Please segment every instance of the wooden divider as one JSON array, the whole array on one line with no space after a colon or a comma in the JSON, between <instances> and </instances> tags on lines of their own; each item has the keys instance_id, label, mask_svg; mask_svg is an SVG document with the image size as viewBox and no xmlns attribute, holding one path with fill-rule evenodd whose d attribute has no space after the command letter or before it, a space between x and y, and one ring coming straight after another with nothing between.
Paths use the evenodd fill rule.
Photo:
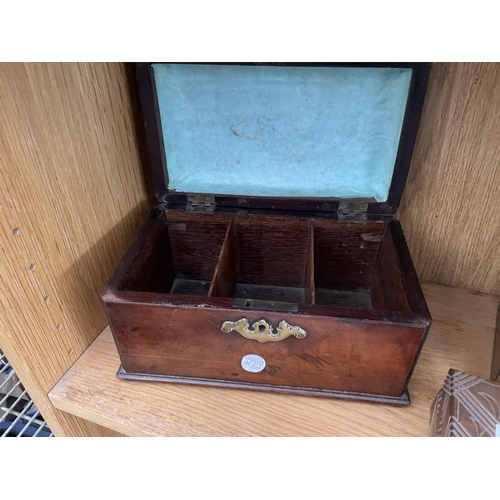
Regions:
<instances>
[{"instance_id":1,"label":"wooden divider","mask_svg":"<svg viewBox=\"0 0 500 500\"><path fill-rule=\"evenodd\" d=\"M219 297L229 297L233 296L236 283L237 271L237 254L235 237L234 219L230 219L229 223L214 274L209 290L208 296Z\"/></svg>"}]
</instances>

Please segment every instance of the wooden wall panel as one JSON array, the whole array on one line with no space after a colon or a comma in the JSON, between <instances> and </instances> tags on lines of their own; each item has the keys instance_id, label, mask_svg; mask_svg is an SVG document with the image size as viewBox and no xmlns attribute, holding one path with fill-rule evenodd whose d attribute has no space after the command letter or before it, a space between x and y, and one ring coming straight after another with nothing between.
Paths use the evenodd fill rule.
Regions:
<instances>
[{"instance_id":1,"label":"wooden wall panel","mask_svg":"<svg viewBox=\"0 0 500 500\"><path fill-rule=\"evenodd\" d=\"M111 431L58 411L51 404L46 395L50 389L106 325L106 318L99 299L99 293L148 212L149 204L135 132L126 68L121 64L0 64L0 344L39 409L56 435L115 435Z\"/></svg>"},{"instance_id":2,"label":"wooden wall panel","mask_svg":"<svg viewBox=\"0 0 500 500\"><path fill-rule=\"evenodd\" d=\"M500 63L434 63L428 92L408 182L398 216L401 220L420 279L466 288L491 294L500 294L500 212L497 207L500 199Z\"/></svg>"}]
</instances>

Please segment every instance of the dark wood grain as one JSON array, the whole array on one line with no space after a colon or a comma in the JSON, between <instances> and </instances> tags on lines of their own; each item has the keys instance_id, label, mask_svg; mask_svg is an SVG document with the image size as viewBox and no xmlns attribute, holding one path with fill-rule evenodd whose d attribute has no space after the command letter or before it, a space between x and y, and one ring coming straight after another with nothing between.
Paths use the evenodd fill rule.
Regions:
<instances>
[{"instance_id":1,"label":"dark wood grain","mask_svg":"<svg viewBox=\"0 0 500 500\"><path fill-rule=\"evenodd\" d=\"M163 211L157 207L153 207L148 216L140 228L126 252L116 267L113 273L109 279L105 287L104 293L109 290L117 290L122 282L128 280L128 276L129 270L136 259L146 241L151 233L156 231L155 227L163 222L159 221L163 215Z\"/></svg>"},{"instance_id":2,"label":"dark wood grain","mask_svg":"<svg viewBox=\"0 0 500 500\"><path fill-rule=\"evenodd\" d=\"M195 279L212 280L230 219L230 216L217 216L198 214L187 214L176 211L167 211L166 216L167 224L176 271L182 273L190 274Z\"/></svg>"},{"instance_id":3,"label":"dark wood grain","mask_svg":"<svg viewBox=\"0 0 500 500\"><path fill-rule=\"evenodd\" d=\"M140 126L144 131L146 141L153 184L155 195L158 200L162 200L167 192L168 180L168 175L166 167L166 162L160 116L158 110L158 105L156 88L150 64L146 63L136 63L136 80L140 98L141 108L142 122Z\"/></svg>"},{"instance_id":4,"label":"dark wood grain","mask_svg":"<svg viewBox=\"0 0 500 500\"><path fill-rule=\"evenodd\" d=\"M324 287L317 287L324 292L344 292L365 293L367 289L359 287L369 285L382 237L385 222L352 223L329 220L314 220L314 233L311 240L311 221L306 219L294 219L286 229L291 240L294 233L307 240L297 245L303 252L298 265L303 270L294 277L293 283L305 289L305 276L310 250L309 243L314 244L316 261L318 252L323 262L315 266L316 279ZM186 251L177 253L184 262L182 266L174 259L175 275L184 277L183 272L192 272L202 266L197 260L197 247L208 248L214 272L217 264L215 254L219 255L226 235L222 236L225 227L226 234L231 216L225 214L203 215L176 211L167 213L167 222L161 218L161 209L154 209L105 289L113 296L135 301L137 296L147 297L146 301L175 304L200 305L213 303L215 307L227 307L226 298L231 298L231 293L227 292L225 297L190 296L184 297L176 292L170 295L164 292L144 294L155 291L146 287L136 291L138 295L130 294L134 287L128 285L126 298L118 286L128 273L140 268L140 251L151 237L149 231L162 237L159 228L167 227L171 246L178 240L178 246ZM404 307L387 307L381 298L375 306L379 311L345 308L349 302L316 304L300 304L300 310L307 314L347 317L360 320L377 320L403 322L425 321L429 319L422 307L416 307L414 311ZM258 252L266 254L271 267L277 259L273 253L274 246L267 243L262 245L260 241L275 242L271 239L261 238L269 221L267 216L240 215L233 227L235 240L249 227L257 227ZM420 287L415 285L416 276L410 274L411 257L400 241L390 255L397 259L402 258L405 269L400 271L401 279L409 283L399 288L411 287L421 304L422 298ZM259 270L256 286L277 288L290 285L282 282L288 278L288 268L282 265L281 269L270 269L273 279L265 284L267 268L262 265L256 266L250 258L249 263ZM289 224L286 219L274 217L267 233L272 236L284 234L279 224ZM295 252L295 248L289 245L281 249L278 261L283 256ZM216 229L217 241L204 246L206 235L213 240L212 227ZM398 230L399 224L392 224L398 238L405 238ZM325 235L323 241L318 245L317 233ZM200 233L190 230L193 226L197 228L204 227ZM241 256L237 247L236 259L239 264ZM360 259L360 266L356 270L356 257ZM166 263L168 260L168 249L165 244ZM211 280L210 272L205 272L206 279ZM189 244L181 242L183 238L190 239ZM341 234L344 229L346 236L344 241ZM356 274L363 275L361 280ZM387 232L389 238L393 232ZM370 266L367 270L367 260Z\"/></svg>"},{"instance_id":5,"label":"dark wood grain","mask_svg":"<svg viewBox=\"0 0 500 500\"><path fill-rule=\"evenodd\" d=\"M253 216L240 216L235 219L236 226L238 259L238 274L237 281L240 283L279 286L304 287L306 266L308 254L309 224L307 220L291 218L270 218Z\"/></svg>"},{"instance_id":6,"label":"dark wood grain","mask_svg":"<svg viewBox=\"0 0 500 500\"><path fill-rule=\"evenodd\" d=\"M373 211L383 209L389 213L394 214L399 206L406 183L413 152L416 140L418 128L421 116L428 84L431 68L431 64L427 63L420 63L418 67L413 68L413 72L401 134L400 141L396 158L395 163L394 173L389 190L388 198L385 204L388 208L383 207L382 204L373 204Z\"/></svg>"},{"instance_id":7,"label":"dark wood grain","mask_svg":"<svg viewBox=\"0 0 500 500\"><path fill-rule=\"evenodd\" d=\"M355 392L343 391L315 388L301 388L283 385L276 385L244 382L233 380L206 378L193 378L181 376L127 373L121 364L116 376L118 379L134 381L161 382L166 382L193 385L206 386L234 389L241 389L293 395L322 397L379 403L397 406L408 406L410 402L408 391L404 391L400 397L395 397Z\"/></svg>"},{"instance_id":8,"label":"dark wood grain","mask_svg":"<svg viewBox=\"0 0 500 500\"><path fill-rule=\"evenodd\" d=\"M398 311L411 310L399 263L397 257L391 232L388 226L382 238L371 289L372 289L372 305L376 308Z\"/></svg>"},{"instance_id":9,"label":"dark wood grain","mask_svg":"<svg viewBox=\"0 0 500 500\"><path fill-rule=\"evenodd\" d=\"M306 303L313 305L315 304L316 289L315 291L314 264L314 226L312 222L310 222L309 229L309 239L307 259L306 267L305 284L305 295Z\"/></svg>"},{"instance_id":10,"label":"dark wood grain","mask_svg":"<svg viewBox=\"0 0 500 500\"><path fill-rule=\"evenodd\" d=\"M397 219L393 219L388 223L387 228L390 232L392 239L397 260L401 273L401 278L404 284L407 298L412 310L418 315L430 322L431 317L413 262L402 228L401 224Z\"/></svg>"},{"instance_id":11,"label":"dark wood grain","mask_svg":"<svg viewBox=\"0 0 500 500\"><path fill-rule=\"evenodd\" d=\"M359 323L318 316L314 317L288 313L266 312L265 317L275 328L283 318L292 325L299 326L307 331L307 337L301 340L291 337L283 341L263 344L243 338L238 332L224 333L219 329L224 321L236 321L242 317L238 311L149 306L115 303L106 305L125 371L132 373L223 379L265 384L359 392L399 397L406 389L407 374L415 359L424 331L423 327L393 326L371 323ZM261 373L248 373L241 368L241 358L249 353L261 355L267 362L266 368ZM250 324L262 318L260 311L246 311Z\"/></svg>"},{"instance_id":12,"label":"dark wood grain","mask_svg":"<svg viewBox=\"0 0 500 500\"><path fill-rule=\"evenodd\" d=\"M370 290L371 294L371 303L373 308L377 310L387 310L387 306L385 298L385 294L383 288L383 283L380 275L376 274L375 278L372 283Z\"/></svg>"},{"instance_id":13,"label":"dark wood grain","mask_svg":"<svg viewBox=\"0 0 500 500\"><path fill-rule=\"evenodd\" d=\"M170 247L170 241L165 219L161 210L153 209L125 257L123 262L119 265L116 272L121 278L117 284L117 289L124 290L159 292L168 292L171 288L175 273L174 264Z\"/></svg>"},{"instance_id":14,"label":"dark wood grain","mask_svg":"<svg viewBox=\"0 0 500 500\"><path fill-rule=\"evenodd\" d=\"M207 296L220 297L232 297L235 289L237 273L237 259L236 238L234 226L234 219L231 219L229 223L216 267L209 291Z\"/></svg>"},{"instance_id":15,"label":"dark wood grain","mask_svg":"<svg viewBox=\"0 0 500 500\"><path fill-rule=\"evenodd\" d=\"M325 220L314 220L315 266L315 284L317 288L327 288L335 290L353 290L361 288L370 288L380 244L380 239L385 227L384 222L373 222L359 223Z\"/></svg>"},{"instance_id":16,"label":"dark wood grain","mask_svg":"<svg viewBox=\"0 0 500 500\"><path fill-rule=\"evenodd\" d=\"M121 303L159 306L168 305L174 305L178 307L190 307L218 309L222 308L238 310L244 315L247 310L234 306L232 297L214 297L146 292L124 291L108 289L102 293L101 297L105 303ZM308 315L342 318L347 321L360 322L369 321L405 326L421 326L427 324L428 320L420 317L411 311L394 311L371 309L354 309L350 307L335 305L334 306L298 304L298 313Z\"/></svg>"}]
</instances>

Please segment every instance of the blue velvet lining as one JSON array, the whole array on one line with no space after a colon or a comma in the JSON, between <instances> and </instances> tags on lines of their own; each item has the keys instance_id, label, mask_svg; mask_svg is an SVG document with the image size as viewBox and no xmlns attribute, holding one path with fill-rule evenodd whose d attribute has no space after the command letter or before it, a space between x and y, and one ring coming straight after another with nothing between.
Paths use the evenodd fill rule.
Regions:
<instances>
[{"instance_id":1,"label":"blue velvet lining","mask_svg":"<svg viewBox=\"0 0 500 500\"><path fill-rule=\"evenodd\" d=\"M386 201L393 173L411 77L412 69L378 68L316 68L308 67L153 64L159 104L169 179L169 189L181 192L258 196L372 198L378 201Z\"/></svg>"}]
</instances>

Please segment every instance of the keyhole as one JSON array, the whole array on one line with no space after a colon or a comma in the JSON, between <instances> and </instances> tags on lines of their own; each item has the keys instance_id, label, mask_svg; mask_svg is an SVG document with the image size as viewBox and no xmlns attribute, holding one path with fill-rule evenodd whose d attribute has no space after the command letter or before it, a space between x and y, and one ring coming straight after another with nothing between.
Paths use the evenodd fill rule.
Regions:
<instances>
[{"instance_id":1,"label":"keyhole","mask_svg":"<svg viewBox=\"0 0 500 500\"><path fill-rule=\"evenodd\" d=\"M262 334L264 333L266 329L264 325L259 325L258 330L260 331L258 332Z\"/></svg>"},{"instance_id":2,"label":"keyhole","mask_svg":"<svg viewBox=\"0 0 500 500\"><path fill-rule=\"evenodd\" d=\"M246 300L245 305L247 307L251 307L252 303L252 301L250 300Z\"/></svg>"}]
</instances>

